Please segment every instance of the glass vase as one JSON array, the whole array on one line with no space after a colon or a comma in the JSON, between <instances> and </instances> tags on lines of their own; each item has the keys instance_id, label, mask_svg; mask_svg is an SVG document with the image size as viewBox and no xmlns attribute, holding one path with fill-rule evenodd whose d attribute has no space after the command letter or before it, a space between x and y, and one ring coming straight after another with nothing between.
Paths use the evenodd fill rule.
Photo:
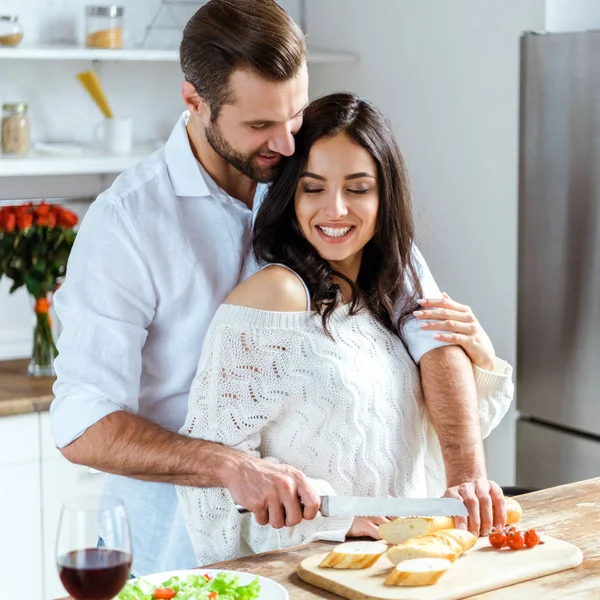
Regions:
<instances>
[{"instance_id":1,"label":"glass vase","mask_svg":"<svg viewBox=\"0 0 600 600\"><path fill-rule=\"evenodd\" d=\"M58 353L54 340L50 315L50 301L46 298L35 298L34 310L35 314L35 320L33 336L33 346L32 353L28 368L28 375L32 377L55 376L54 365L54 360Z\"/></svg>"}]
</instances>

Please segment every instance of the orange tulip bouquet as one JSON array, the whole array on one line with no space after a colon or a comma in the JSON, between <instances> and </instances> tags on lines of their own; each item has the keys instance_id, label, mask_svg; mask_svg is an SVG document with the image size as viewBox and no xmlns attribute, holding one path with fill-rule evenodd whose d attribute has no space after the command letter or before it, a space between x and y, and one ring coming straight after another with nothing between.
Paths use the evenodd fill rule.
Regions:
<instances>
[{"instance_id":1,"label":"orange tulip bouquet","mask_svg":"<svg viewBox=\"0 0 600 600\"><path fill-rule=\"evenodd\" d=\"M66 270L67 260L75 239L76 234L73 228L79 220L74 213L60 206L43 203L35 205L31 203L17 206L6 206L0 209L0 279L5 275L13 281L10 294L24 285L34 300L35 320L33 350L28 372L32 376L54 375L53 363L57 350L53 337L49 309L51 298Z\"/></svg>"}]
</instances>

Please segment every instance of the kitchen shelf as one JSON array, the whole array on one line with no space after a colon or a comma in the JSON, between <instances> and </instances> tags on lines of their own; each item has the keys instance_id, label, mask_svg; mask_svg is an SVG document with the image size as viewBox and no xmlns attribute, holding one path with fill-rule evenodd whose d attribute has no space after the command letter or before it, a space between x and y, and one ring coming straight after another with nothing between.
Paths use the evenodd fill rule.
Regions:
<instances>
[{"instance_id":1,"label":"kitchen shelf","mask_svg":"<svg viewBox=\"0 0 600 600\"><path fill-rule=\"evenodd\" d=\"M40 176L106 174L116 174L120 173L157 149L156 145L134 147L132 153L126 156L118 156L108 155L99 150L85 149L79 156L53 156L33 151L25 157L0 156L0 177L23 177Z\"/></svg>"},{"instance_id":2,"label":"kitchen shelf","mask_svg":"<svg viewBox=\"0 0 600 600\"><path fill-rule=\"evenodd\" d=\"M73 46L66 46L50 45L52 46L28 47L0 47L0 60L53 60L76 61L129 61L152 62L179 62L179 50L141 49L125 49L119 50L95 49ZM341 63L353 63L359 59L355 53L323 50L309 51L307 61L312 64Z\"/></svg>"}]
</instances>

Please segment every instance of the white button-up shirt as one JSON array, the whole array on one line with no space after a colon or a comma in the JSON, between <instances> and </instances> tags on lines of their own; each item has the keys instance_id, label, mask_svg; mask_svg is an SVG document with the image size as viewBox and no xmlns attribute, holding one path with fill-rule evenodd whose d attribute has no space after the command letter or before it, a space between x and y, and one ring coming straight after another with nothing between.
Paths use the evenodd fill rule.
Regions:
<instances>
[{"instance_id":1,"label":"white button-up shirt","mask_svg":"<svg viewBox=\"0 0 600 600\"><path fill-rule=\"evenodd\" d=\"M253 213L246 205L219 189L193 156L186 130L187 113L183 113L164 148L120 175L111 187L92 204L81 225L69 261L67 279L55 296L55 307L63 328L58 344L59 354L56 363L55 399L51 407L52 431L56 445L62 448L83 434L87 428L114 411L124 410L135 413L176 433L185 422L189 389L197 367L206 330L217 309L238 282L257 269L250 256ZM181 517L173 485L108 475L104 492L123 498L127 507L133 542L133 573L137 575L195 567L195 557ZM424 353L441 344L412 320L405 331L410 353L417 362ZM439 296L439 290L418 251L422 269L422 283L426 297ZM254 205L256 210L266 187L259 185Z\"/></svg>"}]
</instances>

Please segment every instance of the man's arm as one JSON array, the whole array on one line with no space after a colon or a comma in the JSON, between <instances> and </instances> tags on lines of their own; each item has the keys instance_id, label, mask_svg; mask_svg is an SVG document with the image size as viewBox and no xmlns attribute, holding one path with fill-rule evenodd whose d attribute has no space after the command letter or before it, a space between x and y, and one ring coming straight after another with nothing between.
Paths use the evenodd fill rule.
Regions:
<instances>
[{"instance_id":1,"label":"man's arm","mask_svg":"<svg viewBox=\"0 0 600 600\"><path fill-rule=\"evenodd\" d=\"M487 533L492 525L503 526L504 501L502 492L498 485L487 480L484 451L479 416L477 397L471 362L461 348L456 346L448 346L432 350L423 355L420 362L422 383L425 400L434 428L439 438L446 470L447 495L462 499L469 510L468 529L476 535ZM457 519L457 524L466 526L466 519Z\"/></svg>"},{"instance_id":2,"label":"man's arm","mask_svg":"<svg viewBox=\"0 0 600 600\"><path fill-rule=\"evenodd\" d=\"M259 515L265 513L264 505L290 495L306 479L300 472L285 465L273 465L215 443L193 440L168 431L138 415L143 347L155 315L157 301L153 280L135 229L128 214L107 195L93 203L83 221L70 256L66 279L55 297L55 306L63 327L58 343L59 355L55 363L57 378L53 389L55 397L51 407L51 425L54 441L68 460L107 472L152 481L177 483L188 485L227 487L236 502Z\"/></svg>"},{"instance_id":3,"label":"man's arm","mask_svg":"<svg viewBox=\"0 0 600 600\"><path fill-rule=\"evenodd\" d=\"M485 460L479 418L475 385L471 363L462 349L456 345L432 350L423 356L420 363L423 389L428 410L433 424L439 438L446 468L447 485L451 487L469 479L482 478L486 476Z\"/></svg>"},{"instance_id":4,"label":"man's arm","mask_svg":"<svg viewBox=\"0 0 600 600\"><path fill-rule=\"evenodd\" d=\"M270 515L266 507L270 504L288 501L291 497L297 503L297 490L306 486L306 478L300 471L287 465L270 463L214 442L189 438L169 431L139 416L123 411L117 411L106 416L91 426L79 437L60 451L71 462L92 467L104 472L150 481L202 487L223 487L228 489L234 501L254 513L259 524L270 523ZM306 501L310 510L316 514L318 507L318 497L314 495L313 502Z\"/></svg>"},{"instance_id":5,"label":"man's arm","mask_svg":"<svg viewBox=\"0 0 600 600\"><path fill-rule=\"evenodd\" d=\"M85 433L61 450L62 454L71 462L92 467L104 472L150 481L202 487L224 487L228 471L240 467L244 457L241 453L216 443L186 437L169 431L137 415L118 410L106 416L88 428Z\"/></svg>"}]
</instances>

